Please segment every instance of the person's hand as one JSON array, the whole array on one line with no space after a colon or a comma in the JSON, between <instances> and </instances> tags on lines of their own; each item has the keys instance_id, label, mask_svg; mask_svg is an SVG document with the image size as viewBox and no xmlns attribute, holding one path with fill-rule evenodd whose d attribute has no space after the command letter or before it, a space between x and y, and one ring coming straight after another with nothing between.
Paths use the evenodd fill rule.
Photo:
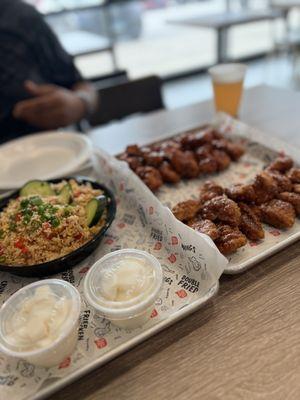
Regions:
<instances>
[{"instance_id":1,"label":"person's hand","mask_svg":"<svg viewBox=\"0 0 300 400\"><path fill-rule=\"evenodd\" d=\"M78 97L75 92L55 85L45 84L38 85L31 81L26 81L24 85L26 89L33 97L30 99L18 102L13 109L13 115L16 119L20 119L32 125L42 129L54 129L72 124L77 122L84 117L86 110L86 106L83 100Z\"/></svg>"}]
</instances>

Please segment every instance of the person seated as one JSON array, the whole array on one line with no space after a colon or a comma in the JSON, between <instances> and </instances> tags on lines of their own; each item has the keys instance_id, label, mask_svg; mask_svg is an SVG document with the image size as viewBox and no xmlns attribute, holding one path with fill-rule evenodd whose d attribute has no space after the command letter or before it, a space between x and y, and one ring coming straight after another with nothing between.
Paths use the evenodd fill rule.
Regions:
<instances>
[{"instance_id":1,"label":"person seated","mask_svg":"<svg viewBox=\"0 0 300 400\"><path fill-rule=\"evenodd\" d=\"M74 64L72 57L63 49L56 36L38 11L32 6L21 0L0 0L0 142L1 143L29 133L60 128L76 123L85 118L95 111L98 102L97 95L91 84L85 82Z\"/></svg>"}]
</instances>

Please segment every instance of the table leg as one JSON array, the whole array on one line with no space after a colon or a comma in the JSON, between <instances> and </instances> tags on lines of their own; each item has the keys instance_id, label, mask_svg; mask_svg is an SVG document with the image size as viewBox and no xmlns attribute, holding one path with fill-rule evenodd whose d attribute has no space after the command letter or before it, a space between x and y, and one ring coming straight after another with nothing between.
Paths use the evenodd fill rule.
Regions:
<instances>
[{"instance_id":1,"label":"table leg","mask_svg":"<svg viewBox=\"0 0 300 400\"><path fill-rule=\"evenodd\" d=\"M219 64L227 61L227 55L228 33L228 29L226 28L219 28L217 31L217 63Z\"/></svg>"}]
</instances>

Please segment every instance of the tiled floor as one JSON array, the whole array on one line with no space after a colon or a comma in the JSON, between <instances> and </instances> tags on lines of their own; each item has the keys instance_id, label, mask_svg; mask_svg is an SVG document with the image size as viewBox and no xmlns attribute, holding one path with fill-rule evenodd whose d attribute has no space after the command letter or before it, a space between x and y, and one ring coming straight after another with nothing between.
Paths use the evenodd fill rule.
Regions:
<instances>
[{"instance_id":1,"label":"tiled floor","mask_svg":"<svg viewBox=\"0 0 300 400\"><path fill-rule=\"evenodd\" d=\"M248 63L248 69L245 83L245 87L249 87L260 84L266 84L300 90L300 62L297 57L294 62L292 58L285 55L279 56L269 56L259 60ZM212 91L210 79L207 73L164 84L163 94L165 103L168 108L175 108L183 106L207 99L212 96Z\"/></svg>"}]
</instances>

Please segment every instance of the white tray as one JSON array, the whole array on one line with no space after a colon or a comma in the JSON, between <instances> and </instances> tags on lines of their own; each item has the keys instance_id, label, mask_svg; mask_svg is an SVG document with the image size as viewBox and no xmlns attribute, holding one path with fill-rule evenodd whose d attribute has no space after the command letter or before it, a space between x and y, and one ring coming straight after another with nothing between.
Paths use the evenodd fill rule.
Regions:
<instances>
[{"instance_id":1,"label":"white tray","mask_svg":"<svg viewBox=\"0 0 300 400\"><path fill-rule=\"evenodd\" d=\"M261 132L239 121L235 120L224 114L219 114L214 122L215 126L224 133L224 135L230 137L234 140L243 140L246 146L246 154L236 163L232 163L228 169L220 173L210 175L192 180L183 181L175 185L164 185L156 194L160 201L171 209L178 202L191 198L197 198L199 195L199 187L208 179L212 179L226 187L233 183L249 181L259 171L280 153L284 153L290 155L296 164L300 165L300 149L292 147L280 140L272 137L270 141L270 135ZM224 271L225 274L236 274L244 272L259 262L295 242L300 239L300 222L299 217L292 228L287 230L279 230L266 225L264 226L266 235L265 239L259 243L249 243L240 249L235 253L228 257L229 262ZM178 136L178 132L167 137ZM158 141L166 139L166 135Z\"/></svg>"}]
</instances>

